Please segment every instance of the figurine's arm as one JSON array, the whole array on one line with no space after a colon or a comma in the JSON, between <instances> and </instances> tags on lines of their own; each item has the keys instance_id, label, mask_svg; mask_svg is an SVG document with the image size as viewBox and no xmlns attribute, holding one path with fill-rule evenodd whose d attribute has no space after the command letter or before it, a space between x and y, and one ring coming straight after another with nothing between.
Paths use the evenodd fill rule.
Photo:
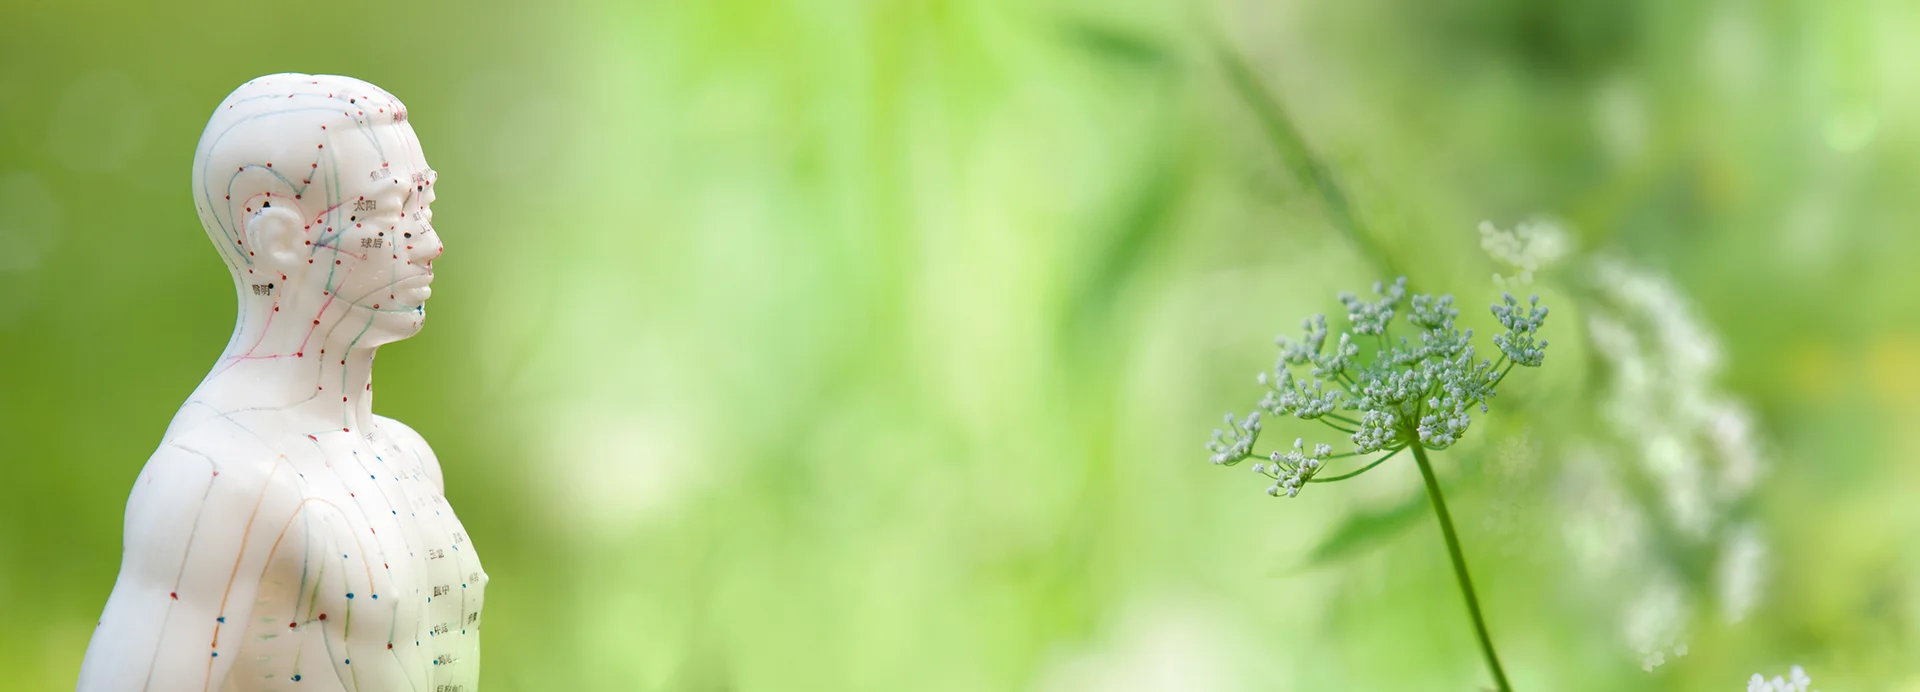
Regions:
<instances>
[{"instance_id":1,"label":"figurine's arm","mask_svg":"<svg viewBox=\"0 0 1920 692\"><path fill-rule=\"evenodd\" d=\"M79 692L166 692L217 689L236 658L263 573L272 554L305 550L302 535L283 536L285 523L303 507L296 473L284 460L242 461L169 442L156 452L142 471L127 504L121 571L85 655L78 683Z\"/></svg>"},{"instance_id":2,"label":"figurine's arm","mask_svg":"<svg viewBox=\"0 0 1920 692\"><path fill-rule=\"evenodd\" d=\"M444 481L441 468L434 453L422 436L405 424L391 418L376 415L375 420L378 427L406 457L416 459L436 490L444 493Z\"/></svg>"}]
</instances>

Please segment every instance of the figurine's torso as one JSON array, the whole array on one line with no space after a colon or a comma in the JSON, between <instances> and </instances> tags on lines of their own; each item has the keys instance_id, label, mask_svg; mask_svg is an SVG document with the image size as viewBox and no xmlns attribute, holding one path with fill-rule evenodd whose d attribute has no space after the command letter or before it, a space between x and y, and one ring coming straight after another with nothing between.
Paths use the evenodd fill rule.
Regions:
<instances>
[{"instance_id":1,"label":"figurine's torso","mask_svg":"<svg viewBox=\"0 0 1920 692\"><path fill-rule=\"evenodd\" d=\"M283 565L269 565L227 686L239 690L268 689L255 680L339 681L347 690L416 689L434 692L472 692L477 681L480 612L487 578L461 524L443 495L437 467L430 472L417 435L384 418L366 433L330 430L295 439L292 452L307 508L284 532L307 534L304 549L275 556Z\"/></svg>"},{"instance_id":2,"label":"figurine's torso","mask_svg":"<svg viewBox=\"0 0 1920 692\"><path fill-rule=\"evenodd\" d=\"M443 495L437 461L418 435L398 422L376 416L371 430L295 430L271 412L200 416L184 410L161 446L205 459L197 498L207 509L196 513L178 573L166 593L117 587L102 619L103 628L117 618L162 617L166 640L153 653L156 670L206 667L206 688L244 692L272 690L416 690L426 692L472 692L477 688L480 614L487 577L465 532ZM141 475L130 502L130 525L147 493L192 494L195 465L164 462L158 453ZM188 589L200 603L218 600L211 614L121 602L133 598L177 600ZM178 645L183 640L198 640L196 653ZM165 476L159 487L151 487L156 473Z\"/></svg>"},{"instance_id":3,"label":"figurine's torso","mask_svg":"<svg viewBox=\"0 0 1920 692\"><path fill-rule=\"evenodd\" d=\"M477 692L479 613L487 578L461 525L443 497L439 463L423 440L403 424L371 414L375 350L420 331L442 242L431 222L436 178L401 101L374 85L350 77L283 73L247 81L216 106L195 148L191 195L203 229L228 268L237 297L234 330L214 367L175 417L128 498L120 572L81 665L81 692L349 691Z\"/></svg>"}]
</instances>

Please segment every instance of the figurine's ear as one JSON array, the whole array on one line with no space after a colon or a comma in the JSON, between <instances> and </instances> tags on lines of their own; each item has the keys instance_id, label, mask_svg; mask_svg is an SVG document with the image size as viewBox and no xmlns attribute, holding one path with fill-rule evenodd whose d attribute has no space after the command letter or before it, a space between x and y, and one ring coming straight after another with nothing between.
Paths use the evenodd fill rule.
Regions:
<instances>
[{"instance_id":1,"label":"figurine's ear","mask_svg":"<svg viewBox=\"0 0 1920 692\"><path fill-rule=\"evenodd\" d=\"M245 228L248 244L256 263L264 264L282 273L292 273L300 259L298 250L301 245L302 230L300 217L291 206L274 206L268 201L249 218Z\"/></svg>"}]
</instances>

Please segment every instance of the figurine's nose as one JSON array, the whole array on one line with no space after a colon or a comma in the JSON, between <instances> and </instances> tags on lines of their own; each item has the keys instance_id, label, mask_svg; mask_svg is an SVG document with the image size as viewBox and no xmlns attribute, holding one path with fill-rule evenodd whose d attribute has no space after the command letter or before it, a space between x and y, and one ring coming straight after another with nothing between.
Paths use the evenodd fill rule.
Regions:
<instances>
[{"instance_id":1,"label":"figurine's nose","mask_svg":"<svg viewBox=\"0 0 1920 692\"><path fill-rule=\"evenodd\" d=\"M423 229L422 235L413 239L412 255L415 260L429 265L444 252L444 246L438 233L428 226Z\"/></svg>"}]
</instances>

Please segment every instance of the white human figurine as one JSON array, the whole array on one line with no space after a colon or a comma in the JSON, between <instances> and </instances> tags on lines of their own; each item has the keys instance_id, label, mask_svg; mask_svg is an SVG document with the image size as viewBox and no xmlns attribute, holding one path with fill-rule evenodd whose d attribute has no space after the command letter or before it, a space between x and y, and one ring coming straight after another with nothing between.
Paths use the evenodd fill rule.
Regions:
<instances>
[{"instance_id":1,"label":"white human figurine","mask_svg":"<svg viewBox=\"0 0 1920 692\"><path fill-rule=\"evenodd\" d=\"M410 427L372 413L370 375L376 348L419 331L440 241L431 224L435 179L400 101L372 84L341 76L277 74L248 81L220 103L201 137L194 161L192 190L202 223L233 274L239 297L238 322L224 353L176 416L136 482L127 504L121 570L89 645L77 685L81 692L267 691L474 692L478 680L480 612L487 576L443 493L441 469L429 446Z\"/></svg>"}]
</instances>

